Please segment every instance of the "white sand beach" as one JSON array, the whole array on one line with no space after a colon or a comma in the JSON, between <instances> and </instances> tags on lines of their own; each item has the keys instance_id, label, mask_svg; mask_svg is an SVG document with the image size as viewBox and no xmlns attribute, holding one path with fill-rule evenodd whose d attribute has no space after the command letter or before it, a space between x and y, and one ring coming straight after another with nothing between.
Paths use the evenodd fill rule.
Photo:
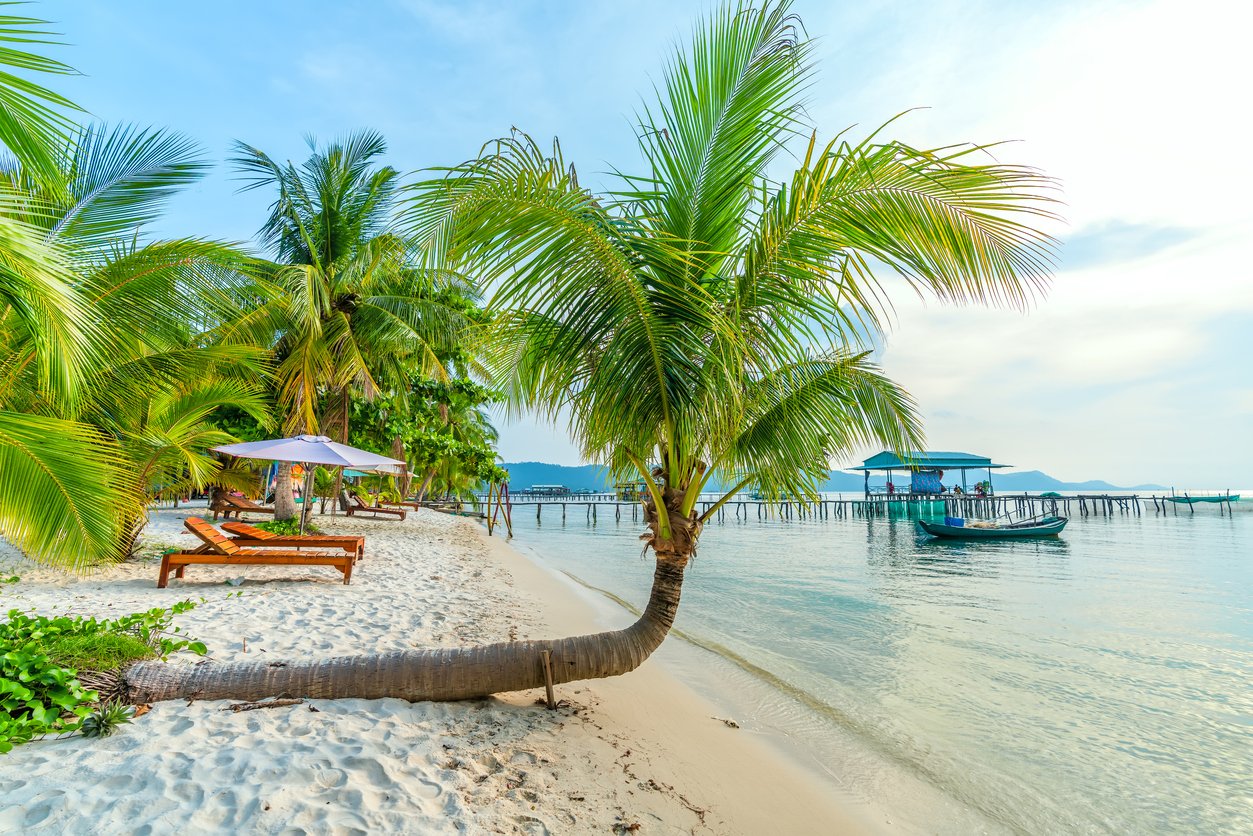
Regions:
<instances>
[{"instance_id":1,"label":"white sand beach","mask_svg":"<svg viewBox=\"0 0 1253 836\"><path fill-rule=\"evenodd\" d=\"M561 709L552 713L537 702L543 692L522 692L474 702L413 704L400 700L317 700L287 707L235 712L224 701L162 702L108 739L88 741L79 736L34 741L0 757L0 833L568 833L823 834L873 832L884 823L841 797L837 789L800 768L759 740L716 719L717 708L651 663L626 677L558 687ZM242 575L237 569L195 565L166 589L155 588L157 565L152 557L77 577L33 565L0 542L0 573L22 577L0 591L0 606L53 614L121 615L190 599L198 606L175 620L185 633L207 643L212 660L227 661L263 654L291 658L549 636L600 629L590 608L559 581L471 521L422 511L401 522L325 516L318 523L326 532L367 534L367 555L345 587L334 568L247 567L239 587L226 582ZM150 556L166 545L192 545L180 520L204 510L194 508L153 512L143 549Z\"/></svg>"}]
</instances>

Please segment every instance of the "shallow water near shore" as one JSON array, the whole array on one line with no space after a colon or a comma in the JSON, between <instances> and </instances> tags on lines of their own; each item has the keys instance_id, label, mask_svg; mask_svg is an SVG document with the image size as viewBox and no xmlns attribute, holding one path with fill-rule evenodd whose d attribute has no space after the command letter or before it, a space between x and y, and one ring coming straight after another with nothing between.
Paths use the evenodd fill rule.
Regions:
<instances>
[{"instance_id":1,"label":"shallow water near shore","mask_svg":"<svg viewBox=\"0 0 1253 836\"><path fill-rule=\"evenodd\" d=\"M1253 515L1219 516L1215 509L1184 516L1156 516L1074 518L1059 540L948 543L925 537L909 519L753 520L709 524L687 578L677 627L697 640L751 668L759 690L754 718L788 736L816 764L822 764L851 796L891 804L892 774L925 784L951 802L935 810L906 810L896 823L931 832L967 832L974 826L1014 832L1250 832L1253 819ZM572 507L565 524L549 505L540 524L521 507L514 512L517 542L553 567L639 606L646 600L652 562L641 558L638 522L588 521Z\"/></svg>"}]
</instances>

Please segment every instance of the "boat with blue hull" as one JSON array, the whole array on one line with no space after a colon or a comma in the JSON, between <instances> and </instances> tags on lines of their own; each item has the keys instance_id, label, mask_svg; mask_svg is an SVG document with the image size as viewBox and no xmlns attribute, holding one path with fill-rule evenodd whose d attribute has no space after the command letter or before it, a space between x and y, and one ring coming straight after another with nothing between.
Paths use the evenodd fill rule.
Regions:
<instances>
[{"instance_id":1,"label":"boat with blue hull","mask_svg":"<svg viewBox=\"0 0 1253 836\"><path fill-rule=\"evenodd\" d=\"M1069 519L1065 517L1047 516L1043 518L1004 525L967 525L964 521L948 518L943 522L919 520L918 525L925 533L938 538L965 539L989 539L1051 537L1057 536L1064 529Z\"/></svg>"}]
</instances>

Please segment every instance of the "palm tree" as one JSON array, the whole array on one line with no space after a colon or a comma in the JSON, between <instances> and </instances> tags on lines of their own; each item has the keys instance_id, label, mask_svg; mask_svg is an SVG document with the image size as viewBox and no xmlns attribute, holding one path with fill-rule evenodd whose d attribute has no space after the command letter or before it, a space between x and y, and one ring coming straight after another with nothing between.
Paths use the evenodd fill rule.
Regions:
<instances>
[{"instance_id":1,"label":"palm tree","mask_svg":"<svg viewBox=\"0 0 1253 836\"><path fill-rule=\"evenodd\" d=\"M90 325L99 342L86 367L87 388L72 401L48 396L36 375L17 369L9 379L8 397L24 411L94 426L93 444L103 447L121 470L107 483L120 497L102 497L100 485L83 490L82 501L98 503L117 514L117 535L108 549L80 550L73 561L125 556L147 519L142 506L153 494L183 486L200 488L215 480L221 465L205 456L206 447L234 439L203 424L222 405L234 405L264 419L262 350L208 342L201 333L211 324L239 317L248 281L241 271L246 260L228 246L197 240L147 241L142 232L172 193L199 177L206 168L187 139L162 131L90 126L76 130L53 156L54 175L34 177L22 166L0 171L0 189L7 199L3 214L34 231L66 266L73 294L90 310ZM36 353L30 334L10 333L7 348L12 357ZM71 464L57 477L64 479L79 468Z\"/></svg>"},{"instance_id":2,"label":"palm tree","mask_svg":"<svg viewBox=\"0 0 1253 836\"><path fill-rule=\"evenodd\" d=\"M399 173L376 162L387 148L379 133L358 132L321 150L310 140L311 154L303 164L277 163L262 151L239 142L234 163L247 180L244 189L273 188L279 193L259 234L273 260L262 276L266 294L256 309L224 329L227 339L274 347L277 363L277 397L287 433L326 431L340 442L347 442L349 405L354 390L368 398L389 384L407 381L411 368L434 374L443 373L437 358L455 341L465 323L458 309L443 302L441 291L461 283L450 273L423 268L411 241L397 231L393 220ZM276 518L296 516L287 480L291 466L280 466L276 498ZM318 403L328 404L325 412L319 415Z\"/></svg>"},{"instance_id":3,"label":"palm tree","mask_svg":"<svg viewBox=\"0 0 1253 836\"><path fill-rule=\"evenodd\" d=\"M55 562L73 563L88 555L109 554L117 548L119 509L134 506L134 497L121 486L122 464L119 449L90 425L60 417L57 413L78 404L89 388L88 372L105 345L87 301L76 288L74 274L65 254L23 211L24 195L0 184L0 474L0 533L26 553ZM61 179L55 162L71 126L64 112L78 110L69 101L35 82L10 71L66 75L74 73L68 66L30 51L29 44L49 44L42 20L0 14L0 97L0 143L14 158L2 167L24 169L26 179L50 190Z\"/></svg>"},{"instance_id":4,"label":"palm tree","mask_svg":"<svg viewBox=\"0 0 1253 836\"><path fill-rule=\"evenodd\" d=\"M916 289L948 300L1023 303L1048 276L1049 239L1030 225L1047 211L1046 180L1031 170L977 161L975 149L925 151L882 141L810 143L798 170L782 184L770 184L767 173L786 139L809 132L800 97L810 78L809 47L784 3L761 9L725 7L697 32L692 50L671 61L656 105L643 111L639 136L649 172L626 180L622 192L600 198L583 188L556 148L548 155L523 135L500 140L477 158L417 187L411 212L416 232L432 247L495 290L489 308L498 314L496 370L512 401L555 417L563 408L585 456L645 481L646 541L656 556L653 588L643 616L627 630L549 641L508 642L477 648L403 652L274 666L274 662L176 669L142 662L126 675L136 699L255 697L281 692L319 697L465 698L542 685L540 653L551 652L555 682L622 674L637 667L666 637L677 611L683 577L706 519L750 482L795 493L812 493L831 456L871 442L906 450L920 441L919 421L909 397L883 376L857 342L882 321L886 306L874 271L896 272ZM702 514L698 496L715 478L732 487Z\"/></svg>"}]
</instances>

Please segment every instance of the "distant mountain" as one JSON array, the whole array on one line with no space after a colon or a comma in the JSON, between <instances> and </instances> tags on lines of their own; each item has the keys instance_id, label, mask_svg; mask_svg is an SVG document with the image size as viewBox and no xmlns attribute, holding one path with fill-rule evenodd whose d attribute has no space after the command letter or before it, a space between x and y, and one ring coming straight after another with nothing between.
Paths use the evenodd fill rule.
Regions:
<instances>
[{"instance_id":1,"label":"distant mountain","mask_svg":"<svg viewBox=\"0 0 1253 836\"><path fill-rule=\"evenodd\" d=\"M520 462L501 465L510 475L509 483L511 491L520 491L535 485L562 485L573 490L609 490L612 486L605 468L598 465L566 466L537 462Z\"/></svg>"},{"instance_id":2,"label":"distant mountain","mask_svg":"<svg viewBox=\"0 0 1253 836\"><path fill-rule=\"evenodd\" d=\"M1102 480L1091 480L1080 482L1064 482L1039 471L1022 471L1024 472L994 473L992 479L994 486L1003 491L1015 492L1026 491L1116 491L1151 490L1166 490L1163 486L1152 484L1144 484L1126 487L1114 485Z\"/></svg>"},{"instance_id":3,"label":"distant mountain","mask_svg":"<svg viewBox=\"0 0 1253 836\"><path fill-rule=\"evenodd\" d=\"M501 465L510 473L510 486L515 492L535 485L563 485L573 490L608 490L613 487L605 468L598 465L566 466L537 462L520 462ZM1149 483L1122 488L1101 480L1092 480L1080 482L1064 482L1037 470L1005 473L993 473L992 480L996 489L1003 492L1044 491L1106 491L1167 490L1162 486ZM860 474L832 471L828 479L821 486L822 491L850 493L862 491L865 478ZM973 470L967 479L971 485L982 478ZM872 482L880 487L884 481L882 475L872 476ZM946 482L953 478L946 475Z\"/></svg>"}]
</instances>

